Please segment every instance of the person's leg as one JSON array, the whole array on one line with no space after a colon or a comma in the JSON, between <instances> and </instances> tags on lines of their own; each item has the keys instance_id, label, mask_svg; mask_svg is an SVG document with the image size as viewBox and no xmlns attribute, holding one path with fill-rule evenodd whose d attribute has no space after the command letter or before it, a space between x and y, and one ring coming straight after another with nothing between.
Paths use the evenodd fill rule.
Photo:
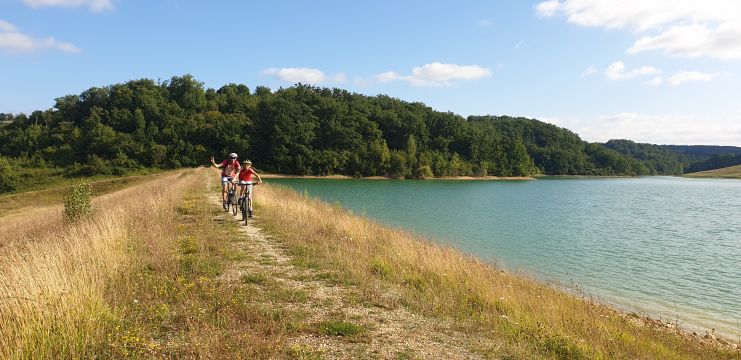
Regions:
<instances>
[{"instance_id":1,"label":"person's leg","mask_svg":"<svg viewBox=\"0 0 741 360\"><path fill-rule=\"evenodd\" d=\"M226 195L227 191L228 181L225 180L228 178L224 177L221 177L222 185L222 202L226 203Z\"/></svg>"},{"instance_id":2,"label":"person's leg","mask_svg":"<svg viewBox=\"0 0 741 360\"><path fill-rule=\"evenodd\" d=\"M240 184L239 201L238 200L239 205L241 205L242 199L243 196L245 191L246 185L242 184Z\"/></svg>"},{"instance_id":3,"label":"person's leg","mask_svg":"<svg viewBox=\"0 0 741 360\"><path fill-rule=\"evenodd\" d=\"M252 185L248 185L249 189L248 194L247 192L248 210L250 217L253 215L253 202L252 204L254 192L254 188Z\"/></svg>"}]
</instances>

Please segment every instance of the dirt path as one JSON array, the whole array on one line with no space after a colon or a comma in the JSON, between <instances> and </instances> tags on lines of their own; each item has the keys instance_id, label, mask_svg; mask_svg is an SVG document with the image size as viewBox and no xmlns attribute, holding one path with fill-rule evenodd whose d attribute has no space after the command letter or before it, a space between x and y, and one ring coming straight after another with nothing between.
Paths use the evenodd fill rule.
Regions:
<instances>
[{"instance_id":1,"label":"dirt path","mask_svg":"<svg viewBox=\"0 0 741 360\"><path fill-rule=\"evenodd\" d=\"M281 289L281 294L293 294L288 296L276 296L268 301L268 305L284 309L299 310L306 314L305 322L311 330L301 331L287 341L298 354L312 354L328 359L369 358L392 359L479 359L484 357L468 350L472 348L483 348L483 339L453 330L452 324L414 314L399 306L387 305L395 303L393 291L378 290L379 301L371 304L361 302L360 289L352 285L335 283L321 270L295 265L295 260L280 240L267 235L259 226L259 217L248 226L241 226L245 241L232 243L233 250L242 260L236 261L220 278L226 281L239 281L252 283L259 288ZM220 206L220 197L214 196L213 201ZM238 213L234 221L242 217Z\"/></svg>"}]
</instances>

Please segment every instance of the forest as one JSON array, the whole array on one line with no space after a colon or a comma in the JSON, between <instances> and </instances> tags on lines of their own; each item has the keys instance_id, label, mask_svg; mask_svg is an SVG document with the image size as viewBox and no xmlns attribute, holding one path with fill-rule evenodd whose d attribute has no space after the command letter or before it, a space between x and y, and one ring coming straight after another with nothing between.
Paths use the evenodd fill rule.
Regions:
<instances>
[{"instance_id":1,"label":"forest","mask_svg":"<svg viewBox=\"0 0 741 360\"><path fill-rule=\"evenodd\" d=\"M207 88L189 74L162 81L143 79L102 87L93 87L77 95L67 95L56 99L53 108L27 114L0 114L0 191L13 191L17 168L57 168L68 176L87 176L99 174L123 174L140 168L174 168L207 165L211 155L221 158L230 152L237 152L241 159L252 159L257 169L268 172L302 175L388 176L398 178L422 178L456 176L610 175L681 174L690 163L708 159L711 154L689 156L664 146L634 143L628 140L612 140L606 144L585 142L572 131L533 119L504 116L462 116L449 112L436 111L422 103L404 101L384 95L367 96L336 88L323 88L300 84L274 91L262 85L252 89L240 84L227 84L218 89Z\"/></svg>"}]
</instances>

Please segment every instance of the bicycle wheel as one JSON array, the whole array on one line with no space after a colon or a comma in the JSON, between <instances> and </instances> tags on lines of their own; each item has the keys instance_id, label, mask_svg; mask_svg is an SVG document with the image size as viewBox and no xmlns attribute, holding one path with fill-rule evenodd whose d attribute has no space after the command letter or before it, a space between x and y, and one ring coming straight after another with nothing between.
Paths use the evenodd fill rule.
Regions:
<instances>
[{"instance_id":1,"label":"bicycle wheel","mask_svg":"<svg viewBox=\"0 0 741 360\"><path fill-rule=\"evenodd\" d=\"M232 212L233 216L236 216L237 214L237 205L238 204L234 203L232 205Z\"/></svg>"},{"instance_id":2,"label":"bicycle wheel","mask_svg":"<svg viewBox=\"0 0 741 360\"><path fill-rule=\"evenodd\" d=\"M247 219L247 211L246 198L243 198L241 203L240 205L240 209L242 216L242 221L245 221L245 225L246 225Z\"/></svg>"}]
</instances>

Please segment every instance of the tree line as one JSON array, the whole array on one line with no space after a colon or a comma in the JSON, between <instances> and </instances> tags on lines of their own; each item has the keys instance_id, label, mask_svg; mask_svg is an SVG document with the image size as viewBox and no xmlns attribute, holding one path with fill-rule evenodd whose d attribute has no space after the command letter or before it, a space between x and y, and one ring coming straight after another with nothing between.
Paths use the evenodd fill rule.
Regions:
<instances>
[{"instance_id":1,"label":"tree line","mask_svg":"<svg viewBox=\"0 0 741 360\"><path fill-rule=\"evenodd\" d=\"M436 111L422 103L402 101L385 95L367 96L336 88L322 88L301 84L276 90L258 85L253 91L241 84L229 84L217 89L206 88L189 74L160 82L143 79L102 87L93 87L79 94L57 98L52 109L25 114L0 114L0 155L7 159L0 161L0 169L19 164L62 167L69 175L117 174L143 167L173 168L206 164L209 156L238 152L242 159L251 158L262 171L302 175L343 174L353 176L384 176L414 178L469 175L473 176L590 175L681 174L683 161L677 153L623 140L605 144L585 142L569 130L536 120L503 116L462 116L449 112Z\"/></svg>"}]
</instances>

